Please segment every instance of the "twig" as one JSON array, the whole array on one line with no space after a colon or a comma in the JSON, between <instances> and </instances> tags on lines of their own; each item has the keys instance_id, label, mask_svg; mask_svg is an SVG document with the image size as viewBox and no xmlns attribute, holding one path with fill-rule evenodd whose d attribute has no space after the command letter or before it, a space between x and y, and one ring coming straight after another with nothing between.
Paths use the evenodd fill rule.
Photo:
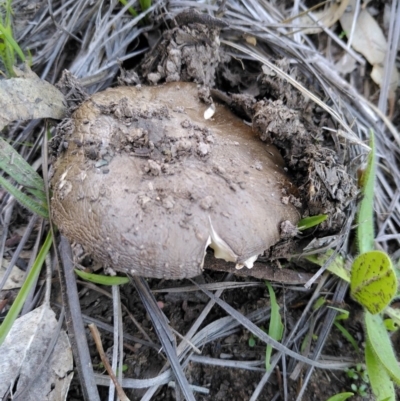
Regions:
<instances>
[{"instance_id":1,"label":"twig","mask_svg":"<svg viewBox=\"0 0 400 401\"><path fill-rule=\"evenodd\" d=\"M130 401L119 383L105 354L101 340L100 334L95 324L92 323L88 325L95 343L101 359L103 364L115 386L118 396L121 401Z\"/></svg>"}]
</instances>

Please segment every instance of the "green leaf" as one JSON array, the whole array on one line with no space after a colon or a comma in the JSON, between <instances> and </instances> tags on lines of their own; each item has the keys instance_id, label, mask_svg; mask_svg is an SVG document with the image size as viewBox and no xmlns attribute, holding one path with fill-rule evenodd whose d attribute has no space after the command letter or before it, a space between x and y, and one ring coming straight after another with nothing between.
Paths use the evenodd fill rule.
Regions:
<instances>
[{"instance_id":1,"label":"green leaf","mask_svg":"<svg viewBox=\"0 0 400 401\"><path fill-rule=\"evenodd\" d=\"M361 352L360 351L357 343L353 336L349 333L347 329L338 322L336 321L335 320L334 324L337 328L342 334L345 339L351 344L357 353Z\"/></svg>"},{"instance_id":2,"label":"green leaf","mask_svg":"<svg viewBox=\"0 0 400 401\"><path fill-rule=\"evenodd\" d=\"M349 271L345 267L345 263L343 258L341 255L337 255L327 268L327 270L336 275L345 281L350 282L350 275ZM323 266L329 258L330 258L334 251L332 250L328 250L324 254L314 255L310 255L306 256L307 260L320 266Z\"/></svg>"},{"instance_id":3,"label":"green leaf","mask_svg":"<svg viewBox=\"0 0 400 401\"><path fill-rule=\"evenodd\" d=\"M276 300L275 292L274 292L273 288L269 282L265 282L269 292L271 308L271 314L268 335L279 342L282 338L284 327L282 323L281 318L279 311L280 307ZM267 345L266 350L266 370L268 370L270 366L270 360L272 352L272 347L269 345Z\"/></svg>"},{"instance_id":4,"label":"green leaf","mask_svg":"<svg viewBox=\"0 0 400 401\"><path fill-rule=\"evenodd\" d=\"M397 287L397 280L390 257L384 252L378 251L369 251L358 256L354 261L352 266L350 286L351 294L353 298L367 309L370 313L375 314L381 312L390 302L396 293Z\"/></svg>"},{"instance_id":5,"label":"green leaf","mask_svg":"<svg viewBox=\"0 0 400 401\"><path fill-rule=\"evenodd\" d=\"M361 254L370 251L374 249L374 223L373 212L374 188L376 173L376 152L375 145L374 132L371 128L370 133L370 144L371 150L368 156L367 166L361 177L360 182L361 189L363 196L357 217L357 245Z\"/></svg>"},{"instance_id":6,"label":"green leaf","mask_svg":"<svg viewBox=\"0 0 400 401\"><path fill-rule=\"evenodd\" d=\"M315 226L321 223L327 219L329 215L322 214L308 217L302 219L298 222L297 226L299 230L303 230L314 227Z\"/></svg>"},{"instance_id":7,"label":"green leaf","mask_svg":"<svg viewBox=\"0 0 400 401\"><path fill-rule=\"evenodd\" d=\"M0 345L3 343L14 322L17 318L24 304L27 297L38 277L46 256L51 246L52 242L52 236L50 231L45 240L31 269L26 278L26 279L0 327Z\"/></svg>"},{"instance_id":8,"label":"green leaf","mask_svg":"<svg viewBox=\"0 0 400 401\"><path fill-rule=\"evenodd\" d=\"M375 396L377 401L381 401L385 400L390 401L395 401L395 391L393 383L390 378L387 372L378 359L372 349L371 343L367 340L365 351L365 358L371 387Z\"/></svg>"},{"instance_id":9,"label":"green leaf","mask_svg":"<svg viewBox=\"0 0 400 401\"><path fill-rule=\"evenodd\" d=\"M347 392L343 393L337 394L329 398L327 401L344 401L346 400L350 397L354 395L354 393L350 392Z\"/></svg>"},{"instance_id":10,"label":"green leaf","mask_svg":"<svg viewBox=\"0 0 400 401\"><path fill-rule=\"evenodd\" d=\"M389 337L384 324L383 319L380 314L372 314L365 310L365 320L367 336L367 339L371 347L371 350L376 358L386 370L389 376L400 386L400 368L398 363Z\"/></svg>"},{"instance_id":11,"label":"green leaf","mask_svg":"<svg viewBox=\"0 0 400 401\"><path fill-rule=\"evenodd\" d=\"M129 283L129 278L127 277L113 276L108 276L96 274L87 273L77 269L75 269L75 273L81 278L85 280L96 284L103 285L113 286L114 285L121 285Z\"/></svg>"}]
</instances>

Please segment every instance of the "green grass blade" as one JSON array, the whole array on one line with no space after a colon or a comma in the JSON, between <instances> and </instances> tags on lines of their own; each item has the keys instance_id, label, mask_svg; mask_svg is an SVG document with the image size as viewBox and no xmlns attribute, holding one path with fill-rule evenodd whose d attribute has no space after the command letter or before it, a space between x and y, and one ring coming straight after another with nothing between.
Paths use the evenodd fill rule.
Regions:
<instances>
[{"instance_id":1,"label":"green grass blade","mask_svg":"<svg viewBox=\"0 0 400 401\"><path fill-rule=\"evenodd\" d=\"M308 217L302 219L298 222L297 226L299 230L303 230L311 228L321 223L327 219L329 215L321 214L317 215Z\"/></svg>"},{"instance_id":2,"label":"green grass blade","mask_svg":"<svg viewBox=\"0 0 400 401\"><path fill-rule=\"evenodd\" d=\"M349 333L347 329L340 324L339 322L335 321L334 324L341 333L346 340L351 344L358 354L360 353L360 351L357 343L353 336Z\"/></svg>"},{"instance_id":3,"label":"green grass blade","mask_svg":"<svg viewBox=\"0 0 400 401\"><path fill-rule=\"evenodd\" d=\"M38 197L39 200L46 202L46 197L44 189L44 184L43 180L37 172L24 159L12 146L7 143L4 139L0 138L0 170L4 171L19 184L25 187L27 191Z\"/></svg>"},{"instance_id":4,"label":"green grass blade","mask_svg":"<svg viewBox=\"0 0 400 401\"><path fill-rule=\"evenodd\" d=\"M129 283L129 278L127 277L113 276L108 276L96 274L87 273L77 269L75 269L75 273L81 278L85 280L96 284L103 285L111 286L116 285L121 285Z\"/></svg>"},{"instance_id":5,"label":"green grass blade","mask_svg":"<svg viewBox=\"0 0 400 401\"><path fill-rule=\"evenodd\" d=\"M0 25L0 33L4 36L3 40L5 41L6 46L10 46L18 55L23 62L25 62L25 56L17 43L12 36L12 35L6 27L1 24Z\"/></svg>"},{"instance_id":6,"label":"green grass blade","mask_svg":"<svg viewBox=\"0 0 400 401\"><path fill-rule=\"evenodd\" d=\"M4 44L4 40L3 35L0 34L0 58L4 65L7 75L7 77L14 77L15 75L13 68L14 62L15 60L11 59L10 57L9 48L5 42Z\"/></svg>"},{"instance_id":7,"label":"green grass blade","mask_svg":"<svg viewBox=\"0 0 400 401\"><path fill-rule=\"evenodd\" d=\"M35 198L26 194L11 184L8 180L1 176L0 177L0 185L2 186L20 202L23 206L44 218L48 218L47 198L44 189L44 184L43 180L40 176L19 154L14 148L7 143L4 139L0 138L0 169L7 173L11 178L24 187L26 191L35 197Z\"/></svg>"},{"instance_id":8,"label":"green grass blade","mask_svg":"<svg viewBox=\"0 0 400 401\"><path fill-rule=\"evenodd\" d=\"M371 128L370 133L370 144L371 150L368 156L367 166L361 177L360 183L363 196L357 217L357 243L360 253L364 253L374 249L374 217L373 213L374 191L376 172L376 154L374 132Z\"/></svg>"},{"instance_id":9,"label":"green grass blade","mask_svg":"<svg viewBox=\"0 0 400 401\"><path fill-rule=\"evenodd\" d=\"M344 309L330 306L327 307L334 310L335 310L340 313L336 316L335 320L338 321L342 320L346 320L349 318L350 314L350 312Z\"/></svg>"},{"instance_id":10,"label":"green grass blade","mask_svg":"<svg viewBox=\"0 0 400 401\"><path fill-rule=\"evenodd\" d=\"M282 338L284 327L282 323L281 318L279 311L280 309L279 305L276 300L275 292L274 292L273 288L269 282L265 282L269 292L271 308L271 314L268 335L279 342ZM270 362L272 351L272 347L269 345L267 345L266 350L266 370L270 369Z\"/></svg>"},{"instance_id":11,"label":"green grass blade","mask_svg":"<svg viewBox=\"0 0 400 401\"><path fill-rule=\"evenodd\" d=\"M134 8L130 7L129 6L128 10L133 17L137 17L138 15L138 14ZM119 0L120 3L124 6L126 6L128 4L127 0Z\"/></svg>"},{"instance_id":12,"label":"green grass blade","mask_svg":"<svg viewBox=\"0 0 400 401\"><path fill-rule=\"evenodd\" d=\"M13 13L12 8L12 0L7 0L2 2L3 3L2 6L5 10L6 11L5 18L5 25L8 26L11 24L11 17Z\"/></svg>"},{"instance_id":13,"label":"green grass blade","mask_svg":"<svg viewBox=\"0 0 400 401\"><path fill-rule=\"evenodd\" d=\"M3 38L3 39L5 46L5 50L7 61L8 66L9 64L9 68L7 71L10 77L11 76L15 76L14 70L13 67L15 64L15 53L13 47ZM5 28L10 36L12 37L12 30L11 25L6 25Z\"/></svg>"},{"instance_id":14,"label":"green grass blade","mask_svg":"<svg viewBox=\"0 0 400 401\"><path fill-rule=\"evenodd\" d=\"M139 0L140 6L141 6L141 10L144 12L145 11L151 7L151 2L152 4L151 0Z\"/></svg>"},{"instance_id":15,"label":"green grass blade","mask_svg":"<svg viewBox=\"0 0 400 401\"><path fill-rule=\"evenodd\" d=\"M47 236L29 273L26 278L26 279L13 303L4 320L0 327L0 345L3 343L14 322L17 318L31 289L39 275L46 256L51 246L52 242L52 236L50 231Z\"/></svg>"},{"instance_id":16,"label":"green grass blade","mask_svg":"<svg viewBox=\"0 0 400 401\"><path fill-rule=\"evenodd\" d=\"M0 176L0 185L8 192L16 198L18 202L19 202L26 208L32 212L37 214L42 217L48 219L49 216L47 206L37 201L31 197L25 194L14 186L8 181L4 177Z\"/></svg>"}]
</instances>

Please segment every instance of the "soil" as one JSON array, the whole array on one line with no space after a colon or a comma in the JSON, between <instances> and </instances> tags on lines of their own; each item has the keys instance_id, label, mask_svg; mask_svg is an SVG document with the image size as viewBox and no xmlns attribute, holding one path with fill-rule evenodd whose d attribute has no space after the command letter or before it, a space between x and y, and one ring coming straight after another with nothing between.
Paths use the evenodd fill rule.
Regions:
<instances>
[{"instance_id":1,"label":"soil","mask_svg":"<svg viewBox=\"0 0 400 401\"><path fill-rule=\"evenodd\" d=\"M186 369L186 375L191 384L204 387L210 390L209 395L196 394L196 399L205 401L231 399L235 401L248 400L262 377L263 372L221 367L190 362ZM264 367L265 346L255 339L255 345L250 346L249 341L252 336L240 327L229 335L210 342L201 348L201 355L228 360L259 362L254 369ZM171 327L182 334L187 332L204 307L208 299L197 292L157 293L156 298L170 322ZM124 377L143 379L157 376L165 362L163 354L154 349L126 340L124 362L127 366ZM315 370L303 400L320 401L340 392L350 391L353 383L362 384L361 380L355 381L350 379L345 372ZM266 287L259 287L230 290L224 291L224 300L245 315L270 305ZM112 324L112 300L91 290L87 290L83 284L81 292L81 301L82 313L107 324ZM122 287L122 301L156 344L158 339L153 331L151 322L145 311L135 290L128 284ZM299 307L309 295L293 295L293 292L282 289L277 291L278 301L281 305L285 305L285 315L288 326L297 319L301 311ZM344 355L357 358L355 351L338 330L334 329L322 354L340 357ZM282 373L278 368L263 389L258 399L265 400L280 399L283 394ZM355 338L362 349L364 339L361 334L361 324L357 318L343 324ZM149 284L153 290L186 286L192 283L181 281L167 281L151 280ZM303 368L297 380L288 379L288 400L295 400L306 368ZM177 400L176 390L163 385L152 399L157 400ZM124 313L124 333L142 338L141 334L132 324L128 316ZM226 314L218 308L214 308L202 327L220 318ZM89 340L95 370L103 374L102 368L96 368L101 363L92 340ZM68 398L72 401L81 399L79 384L76 379ZM111 350L113 342L112 333L102 330L104 348ZM131 400L140 400L146 390L132 390L126 393ZM206 282L217 282L223 277L216 272L205 272ZM286 369L290 372L294 367L293 361L288 360ZM354 400L374 400L370 394L367 398L353 397ZM260 324L267 329L268 319ZM108 389L104 388L103 398L107 396Z\"/></svg>"}]
</instances>

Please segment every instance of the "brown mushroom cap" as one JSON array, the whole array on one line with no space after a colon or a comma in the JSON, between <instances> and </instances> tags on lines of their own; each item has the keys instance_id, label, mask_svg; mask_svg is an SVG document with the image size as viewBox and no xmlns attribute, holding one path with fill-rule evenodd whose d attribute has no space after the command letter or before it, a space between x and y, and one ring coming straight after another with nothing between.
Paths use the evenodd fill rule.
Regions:
<instances>
[{"instance_id":1,"label":"brown mushroom cap","mask_svg":"<svg viewBox=\"0 0 400 401\"><path fill-rule=\"evenodd\" d=\"M276 148L261 142L251 129L222 105L216 104L214 117L207 120L203 117L212 114L208 106L200 102L196 85L188 83L172 83L154 87L117 87L94 95L74 113L69 124L63 124L68 149L56 160L52 181L53 195L51 204L52 216L62 233L71 240L79 243L98 260L117 270L140 276L173 279L196 276L202 272L206 248L211 245L217 257L251 268L256 257L280 239L279 225L285 219L296 225L299 214L293 205L282 202L282 197L288 195L293 188L283 171L283 162Z\"/></svg>"}]
</instances>

